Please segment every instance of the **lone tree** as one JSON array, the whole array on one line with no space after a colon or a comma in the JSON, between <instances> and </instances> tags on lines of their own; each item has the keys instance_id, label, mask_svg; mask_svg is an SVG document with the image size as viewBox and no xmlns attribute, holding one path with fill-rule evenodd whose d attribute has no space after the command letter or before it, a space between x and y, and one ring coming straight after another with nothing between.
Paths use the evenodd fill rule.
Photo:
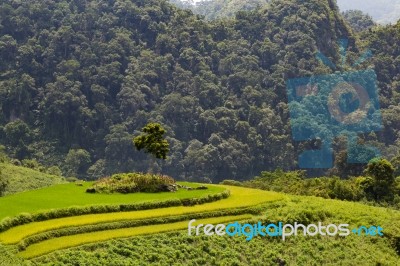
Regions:
<instances>
[{"instance_id":1,"label":"lone tree","mask_svg":"<svg viewBox=\"0 0 400 266\"><path fill-rule=\"evenodd\" d=\"M138 136L133 139L134 144L137 150L141 150L144 149L146 153L150 153L156 158L165 160L169 151L169 143L164 139L164 135L166 132L164 128L160 124L156 123L148 123L142 130L143 134Z\"/></svg>"}]
</instances>

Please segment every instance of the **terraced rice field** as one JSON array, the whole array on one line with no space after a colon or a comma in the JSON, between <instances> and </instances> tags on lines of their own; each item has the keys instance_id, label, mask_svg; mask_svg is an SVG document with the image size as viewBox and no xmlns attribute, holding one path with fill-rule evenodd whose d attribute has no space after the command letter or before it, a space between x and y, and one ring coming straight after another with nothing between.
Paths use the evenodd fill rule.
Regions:
<instances>
[{"instance_id":1,"label":"terraced rice field","mask_svg":"<svg viewBox=\"0 0 400 266\"><path fill-rule=\"evenodd\" d=\"M218 194L229 189L231 195L227 198L208 203L192 206L179 206L133 211L90 214L60 218L28 223L10 228L0 234L0 243L8 245L15 245L20 249L18 255L28 259L40 256L58 250L95 242L99 242L117 238L122 238L180 230L187 228L188 221L193 218L197 219L199 223L224 223L249 219L255 214L255 209L265 203L284 199L283 194L239 187L208 185L209 189L205 191L181 191L176 194L170 193L166 195L158 194L136 195L130 195L129 203L135 200L142 203L146 202L145 197L155 196L155 198L148 198L147 201L157 200L167 200L171 197L200 197L209 194ZM108 196L118 198L116 202L121 203L121 197L126 195L101 195L101 197ZM43 208L31 205L32 212L40 212ZM14 195L14 199L23 198L28 196L22 194ZM47 192L52 189L59 190L59 186L43 189ZM68 207L66 203L58 202L61 207ZM104 204L111 203L109 199L104 201ZM40 190L36 191L37 196L41 195ZM46 193L46 200L50 200L48 195ZM58 199L63 195L57 194ZM24 211L29 213L29 208Z\"/></svg>"}]
</instances>

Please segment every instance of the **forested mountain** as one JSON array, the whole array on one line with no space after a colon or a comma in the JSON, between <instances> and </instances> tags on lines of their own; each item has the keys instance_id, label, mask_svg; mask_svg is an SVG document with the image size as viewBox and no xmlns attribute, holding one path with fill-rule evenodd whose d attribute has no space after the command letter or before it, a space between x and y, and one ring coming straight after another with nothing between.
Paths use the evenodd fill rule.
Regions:
<instances>
[{"instance_id":1,"label":"forested mountain","mask_svg":"<svg viewBox=\"0 0 400 266\"><path fill-rule=\"evenodd\" d=\"M0 9L0 128L1 143L7 146L9 154L18 159L35 158L45 165L60 165L66 175L93 178L121 171L146 171L151 168L178 178L205 180L241 179L275 168L296 169L298 154L308 145L292 141L286 93L286 80L293 78L332 73L315 57L318 49L336 63L340 61L338 39L349 39L350 62L360 54L355 41L333 0L298 1L294 0L272 1L267 8L239 12L233 19L208 22L186 10L179 10L165 0L125 0L23 1L9 0L1 2ZM399 29L399 25L367 33L363 45L370 45L376 56L363 67L375 67L380 83L382 104L386 129L377 135L368 135L367 139L376 142L386 156L394 156L399 146L400 117L398 108L400 84ZM151 157L134 150L132 138L149 121L162 123L167 130L171 151L168 160L152 165ZM343 164L343 158L339 156L335 165Z\"/></svg>"}]
</instances>

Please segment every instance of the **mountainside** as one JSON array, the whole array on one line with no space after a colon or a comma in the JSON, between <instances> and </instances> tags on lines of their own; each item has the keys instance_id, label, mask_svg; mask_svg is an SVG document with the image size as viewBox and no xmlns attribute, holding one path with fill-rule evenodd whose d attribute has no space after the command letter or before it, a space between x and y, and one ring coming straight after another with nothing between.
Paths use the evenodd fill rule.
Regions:
<instances>
[{"instance_id":1,"label":"mountainside","mask_svg":"<svg viewBox=\"0 0 400 266\"><path fill-rule=\"evenodd\" d=\"M13 194L24 191L29 190L33 190L54 185L66 183L65 178L52 174L46 173L45 171L41 172L37 170L28 168L27 167L17 166L7 163L0 163L1 176L0 179L6 180L7 184L4 192L0 194L6 195Z\"/></svg>"},{"instance_id":2,"label":"mountainside","mask_svg":"<svg viewBox=\"0 0 400 266\"><path fill-rule=\"evenodd\" d=\"M2 142L9 147L9 152L20 159L27 157L48 158L44 163L61 163L69 151L64 169L70 175L98 177L107 173L119 171L147 170L152 159L133 150L132 135L148 121L157 121L167 126L172 152L162 170L180 178L209 178L213 180L251 176L261 170L278 167L294 168L297 145L292 145L287 113L285 83L286 79L328 71L314 57L318 49L337 60L338 38L351 38L337 11L330 1L309 1L305 3L294 1L274 1L268 9L239 14L235 20L209 23L193 16L190 12L174 8L165 1L119 1L52 1L45 4L41 1L20 2L10 1L1 4L0 29L1 80L0 93L2 114L0 118Z\"/></svg>"},{"instance_id":3,"label":"mountainside","mask_svg":"<svg viewBox=\"0 0 400 266\"><path fill-rule=\"evenodd\" d=\"M319 50L336 63L340 61L338 41L349 38L349 60L356 60L359 54L355 42L333 1L272 1L267 8L238 13L234 19L208 22L185 10L179 10L165 1L118 0L106 1L36 1L22 2L9 0L0 4L0 90L0 132L1 142L7 146L9 154L19 159L36 158L46 165L60 165L65 175L94 178L117 172L156 170L178 178L218 181L227 178L240 179L253 176L261 171L275 168L296 169L298 156L307 146L292 140L287 100L286 83L288 79L333 72L315 58ZM159 122L166 127L171 148L170 156L165 163L153 161L151 157L134 150L131 138L149 121ZM395 104L398 87L395 79L398 72L395 58L392 65L380 65L386 53L394 51L394 42L383 47L376 46L382 55L376 62L385 114L396 112ZM397 119L395 115L386 117L387 128L380 135L368 135L369 140L377 142L384 155L393 155L400 125L396 124ZM373 61L368 61L367 66L374 67Z\"/></svg>"}]
</instances>

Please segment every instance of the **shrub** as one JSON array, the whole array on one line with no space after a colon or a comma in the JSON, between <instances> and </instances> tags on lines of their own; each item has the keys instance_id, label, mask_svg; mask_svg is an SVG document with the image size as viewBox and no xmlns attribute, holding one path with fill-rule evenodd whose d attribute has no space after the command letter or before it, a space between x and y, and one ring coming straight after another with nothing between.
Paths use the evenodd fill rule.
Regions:
<instances>
[{"instance_id":1,"label":"shrub","mask_svg":"<svg viewBox=\"0 0 400 266\"><path fill-rule=\"evenodd\" d=\"M242 183L240 181L232 180L222 180L224 181L220 182L221 185L225 185L236 186L242 186Z\"/></svg>"},{"instance_id":2,"label":"shrub","mask_svg":"<svg viewBox=\"0 0 400 266\"><path fill-rule=\"evenodd\" d=\"M112 193L116 192L121 193L129 193L144 192L153 193L165 191L174 191L175 185L175 180L169 176L161 175L148 174L138 173L123 173L121 174L116 174L110 177L103 178L96 182L90 190L90 192L94 190L99 193Z\"/></svg>"},{"instance_id":3,"label":"shrub","mask_svg":"<svg viewBox=\"0 0 400 266\"><path fill-rule=\"evenodd\" d=\"M0 146L0 163L4 163L9 161L9 157L7 155L5 146L1 145Z\"/></svg>"},{"instance_id":4,"label":"shrub","mask_svg":"<svg viewBox=\"0 0 400 266\"><path fill-rule=\"evenodd\" d=\"M10 163L16 166L22 166L22 164L20 160L16 159L13 159L9 162L12 162Z\"/></svg>"},{"instance_id":5,"label":"shrub","mask_svg":"<svg viewBox=\"0 0 400 266\"><path fill-rule=\"evenodd\" d=\"M57 166L51 166L53 167L49 167L46 171L46 173L57 176L62 176L62 173L59 167Z\"/></svg>"},{"instance_id":6,"label":"shrub","mask_svg":"<svg viewBox=\"0 0 400 266\"><path fill-rule=\"evenodd\" d=\"M2 175L1 168L0 169L0 197L3 196L5 192L8 185L8 180L6 180L6 178Z\"/></svg>"},{"instance_id":7,"label":"shrub","mask_svg":"<svg viewBox=\"0 0 400 266\"><path fill-rule=\"evenodd\" d=\"M66 181L72 183L77 182L80 180L78 178L74 177L68 177L67 176Z\"/></svg>"},{"instance_id":8,"label":"shrub","mask_svg":"<svg viewBox=\"0 0 400 266\"><path fill-rule=\"evenodd\" d=\"M30 160L31 159L26 159L22 160L22 166L32 169L37 170L42 166L34 159Z\"/></svg>"}]
</instances>

